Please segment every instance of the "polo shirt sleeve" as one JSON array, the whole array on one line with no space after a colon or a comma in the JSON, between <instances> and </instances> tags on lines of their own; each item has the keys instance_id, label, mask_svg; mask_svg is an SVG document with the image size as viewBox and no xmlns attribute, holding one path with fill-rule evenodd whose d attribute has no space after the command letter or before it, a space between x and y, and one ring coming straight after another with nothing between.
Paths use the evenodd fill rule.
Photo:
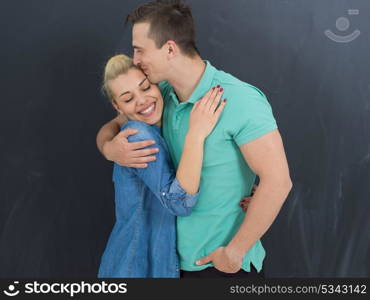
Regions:
<instances>
[{"instance_id":1,"label":"polo shirt sleeve","mask_svg":"<svg viewBox=\"0 0 370 300\"><path fill-rule=\"evenodd\" d=\"M232 115L232 135L238 147L264 135L271 131L277 129L277 124L273 114L272 109L265 95L258 89L252 86L247 86L237 90L235 94L235 98L229 98L227 105L230 103Z\"/></svg>"}]
</instances>

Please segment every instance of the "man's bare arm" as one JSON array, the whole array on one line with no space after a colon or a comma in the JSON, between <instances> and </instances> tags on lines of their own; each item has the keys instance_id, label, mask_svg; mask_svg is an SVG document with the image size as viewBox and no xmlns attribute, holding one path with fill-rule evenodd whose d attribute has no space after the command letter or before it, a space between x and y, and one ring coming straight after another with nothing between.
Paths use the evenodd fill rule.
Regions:
<instances>
[{"instance_id":1,"label":"man's bare arm","mask_svg":"<svg viewBox=\"0 0 370 300\"><path fill-rule=\"evenodd\" d=\"M121 126L125 123L127 122L127 118L122 114L119 114L118 116L102 126L97 135L96 142L99 150L104 156L104 152L103 149L104 145L107 141L111 141L120 131Z\"/></svg>"},{"instance_id":2,"label":"man's bare arm","mask_svg":"<svg viewBox=\"0 0 370 300\"><path fill-rule=\"evenodd\" d=\"M258 175L260 180L259 185L250 202L246 215L243 222L238 231L226 247L221 247L217 249L205 258L201 259L199 264L204 264L212 261L216 268L223 272L232 273L237 272L241 267L242 260L244 256L248 251L265 233L269 228L277 216L292 187L292 183L290 178L288 165L281 137L278 130L274 130L263 136L241 146L240 149L246 161L251 169Z\"/></svg>"},{"instance_id":3,"label":"man's bare arm","mask_svg":"<svg viewBox=\"0 0 370 300\"><path fill-rule=\"evenodd\" d=\"M269 228L277 216L292 187L292 183L290 178L289 169L281 137L277 129L249 143L242 145L240 148L246 161L251 169L260 177L258 188L254 194L247 211L247 213L239 230L230 242L228 247L235 250L240 256L244 256L247 252L263 235Z\"/></svg>"},{"instance_id":4,"label":"man's bare arm","mask_svg":"<svg viewBox=\"0 0 370 300\"><path fill-rule=\"evenodd\" d=\"M107 160L113 161L123 166L139 168L143 168L147 167L147 163L156 159L156 157L152 155L158 152L158 148L142 149L155 143L154 141L150 140L146 141L129 143L127 138L131 135L135 134L139 131L132 129L126 129L120 133L120 129L123 124L127 122L127 118L121 114L119 116L105 124L98 132L96 140L97 146L99 150Z\"/></svg>"}]
</instances>

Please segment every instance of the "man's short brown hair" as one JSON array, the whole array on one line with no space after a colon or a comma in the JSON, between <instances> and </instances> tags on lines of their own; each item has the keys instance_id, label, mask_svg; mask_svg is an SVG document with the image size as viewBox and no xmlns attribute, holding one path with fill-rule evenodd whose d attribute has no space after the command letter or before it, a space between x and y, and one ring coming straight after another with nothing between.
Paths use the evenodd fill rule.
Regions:
<instances>
[{"instance_id":1,"label":"man's short brown hair","mask_svg":"<svg viewBox=\"0 0 370 300\"><path fill-rule=\"evenodd\" d=\"M178 45L183 54L192 57L200 54L195 43L195 33L193 17L190 7L180 1L172 0L158 0L156 1L152 1L142 5L133 11L131 14L127 16L126 23L131 22L132 24L149 22L150 26L148 37L153 39L158 49L161 48L167 41L172 40Z\"/></svg>"}]
</instances>

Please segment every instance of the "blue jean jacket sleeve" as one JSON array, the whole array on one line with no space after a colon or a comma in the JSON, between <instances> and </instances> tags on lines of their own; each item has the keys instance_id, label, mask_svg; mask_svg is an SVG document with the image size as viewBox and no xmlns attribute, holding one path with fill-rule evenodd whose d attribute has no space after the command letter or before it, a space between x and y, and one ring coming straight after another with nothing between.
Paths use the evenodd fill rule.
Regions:
<instances>
[{"instance_id":1,"label":"blue jean jacket sleeve","mask_svg":"<svg viewBox=\"0 0 370 300\"><path fill-rule=\"evenodd\" d=\"M148 167L143 169L139 168L130 168L130 170L136 174L156 196L162 204L171 214L179 216L185 216L190 215L193 207L197 201L199 193L195 194L188 194L180 185L175 176L175 171L165 142L160 133L160 128L153 125L149 125L143 122L137 121L130 121L123 126L122 126L121 130L128 128L136 129L140 132L127 138L129 142L134 142L146 140L153 140L157 143L146 148L152 148L156 147L160 150L156 155L157 159L155 161L148 163Z\"/></svg>"}]
</instances>

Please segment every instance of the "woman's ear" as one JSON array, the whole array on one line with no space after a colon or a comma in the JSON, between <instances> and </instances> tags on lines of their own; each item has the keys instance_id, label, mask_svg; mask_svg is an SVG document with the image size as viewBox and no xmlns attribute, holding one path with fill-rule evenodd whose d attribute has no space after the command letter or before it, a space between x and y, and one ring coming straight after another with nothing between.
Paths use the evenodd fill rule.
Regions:
<instances>
[{"instance_id":1,"label":"woman's ear","mask_svg":"<svg viewBox=\"0 0 370 300\"><path fill-rule=\"evenodd\" d=\"M114 99L112 102L112 105L116 111L120 114L124 114L123 113L119 108Z\"/></svg>"}]
</instances>

